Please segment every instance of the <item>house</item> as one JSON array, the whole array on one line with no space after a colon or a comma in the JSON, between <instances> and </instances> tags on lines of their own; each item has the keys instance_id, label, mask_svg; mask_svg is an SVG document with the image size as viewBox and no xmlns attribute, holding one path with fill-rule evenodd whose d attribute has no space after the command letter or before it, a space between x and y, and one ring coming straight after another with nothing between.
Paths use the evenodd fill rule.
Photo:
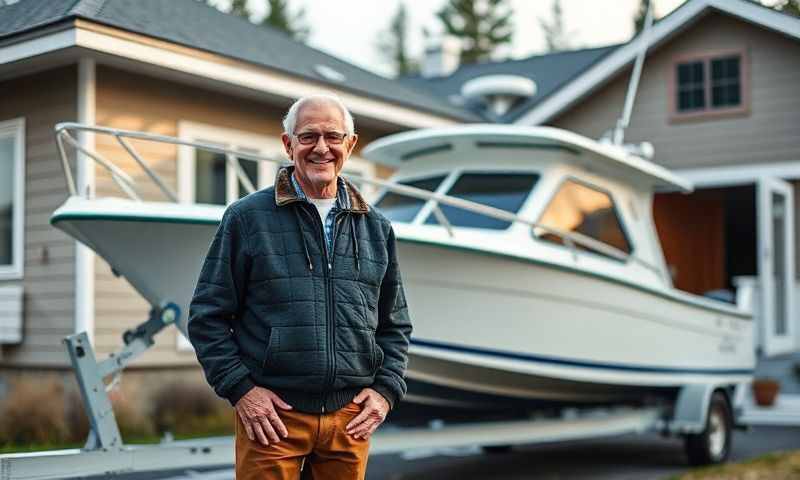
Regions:
<instances>
[{"instance_id":1,"label":"house","mask_svg":"<svg viewBox=\"0 0 800 480\"><path fill-rule=\"evenodd\" d=\"M61 338L74 332L89 331L100 358L120 346L121 333L146 319L148 305L100 259L47 223L50 214L66 199L67 191L53 136L56 122L73 121L169 135L263 153L279 150L280 116L295 97L321 90L337 92L353 110L363 145L383 135L409 129L473 122L494 122L557 126L597 139L614 126L621 113L631 69L642 38L621 45L536 56L526 59L453 68L443 51L431 56L431 65L452 69L434 76L388 80L296 42L279 33L218 12L193 0L130 2L122 0L25 0L0 8L0 170L0 359L0 379L35 369L56 376L70 374ZM800 69L800 20L744 0L690 0L654 26L630 126L625 133L627 143L651 142L655 148L654 161L693 179L698 190L687 196L663 192L655 201L655 216L676 286L695 293L735 288L755 294L761 350L770 355L798 350L800 334L795 300L798 294L795 209L800 195L800 99L796 87ZM161 148L142 153L159 161L155 167L185 202L228 202L242 194L232 176L215 158L181 156L176 149ZM134 364L136 372L158 371L185 378L188 372L199 378L194 354L173 329L161 333L154 349ZM81 191L96 195L118 194L108 176L84 160L75 167ZM88 134L80 142L111 158L121 147ZM384 176L391 173L359 158L357 151L351 169ZM248 172L260 188L270 183L270 170L266 168Z\"/></svg>"}]
</instances>

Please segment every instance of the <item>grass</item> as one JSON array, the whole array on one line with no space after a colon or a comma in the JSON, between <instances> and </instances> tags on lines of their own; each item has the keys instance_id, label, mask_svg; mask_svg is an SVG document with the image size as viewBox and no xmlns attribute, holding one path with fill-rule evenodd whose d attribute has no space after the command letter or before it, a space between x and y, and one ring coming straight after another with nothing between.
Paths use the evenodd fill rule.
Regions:
<instances>
[{"instance_id":1,"label":"grass","mask_svg":"<svg viewBox=\"0 0 800 480\"><path fill-rule=\"evenodd\" d=\"M681 475L670 477L670 480L800 480L800 450L772 453L739 463L699 468Z\"/></svg>"},{"instance_id":2,"label":"grass","mask_svg":"<svg viewBox=\"0 0 800 480\"><path fill-rule=\"evenodd\" d=\"M21 453L37 452L42 451L82 448L85 442L78 443L70 442L62 443L47 443L16 445L10 444L0 445L0 454ZM125 437L123 434L123 441L125 445L139 445L156 444L160 443L164 438L154 435ZM208 437L219 436L229 436L233 434L226 432L217 432L213 431L206 433L182 434L174 434L174 440L189 440Z\"/></svg>"}]
</instances>

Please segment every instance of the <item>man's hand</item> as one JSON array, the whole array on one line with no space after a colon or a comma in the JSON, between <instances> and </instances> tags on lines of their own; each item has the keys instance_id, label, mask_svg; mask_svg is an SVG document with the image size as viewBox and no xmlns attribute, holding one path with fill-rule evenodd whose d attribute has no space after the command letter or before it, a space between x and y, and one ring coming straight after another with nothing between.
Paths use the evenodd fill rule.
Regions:
<instances>
[{"instance_id":1,"label":"man's hand","mask_svg":"<svg viewBox=\"0 0 800 480\"><path fill-rule=\"evenodd\" d=\"M251 441L256 439L265 446L269 446L270 442L274 444L280 442L280 439L288 437L288 432L276 411L276 407L285 410L291 410L292 408L270 390L256 386L247 393L236 403L235 408L242 421L248 437Z\"/></svg>"},{"instance_id":2,"label":"man's hand","mask_svg":"<svg viewBox=\"0 0 800 480\"><path fill-rule=\"evenodd\" d=\"M346 427L347 433L358 439L361 438L367 439L385 419L390 409L388 401L380 394L376 391L370 388L364 388L352 401L362 406L362 411L354 418L350 421Z\"/></svg>"}]
</instances>

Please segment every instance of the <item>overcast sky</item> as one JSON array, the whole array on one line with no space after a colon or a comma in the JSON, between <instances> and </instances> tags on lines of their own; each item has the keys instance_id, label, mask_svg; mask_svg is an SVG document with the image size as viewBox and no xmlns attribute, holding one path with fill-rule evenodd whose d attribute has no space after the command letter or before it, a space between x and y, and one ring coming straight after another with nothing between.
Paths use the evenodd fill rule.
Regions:
<instances>
[{"instance_id":1,"label":"overcast sky","mask_svg":"<svg viewBox=\"0 0 800 480\"><path fill-rule=\"evenodd\" d=\"M389 71L386 61L377 52L376 43L380 32L387 29L392 15L396 11L400 0L288 0L292 8L305 6L307 22L311 29L309 45L366 68L384 74ZM632 18L640 0L561 0L566 28L570 35L572 46L576 48L608 45L627 41L633 33ZM510 0L514 10L515 37L510 53L515 59L543 52L545 43L538 18L550 19L553 0ZM422 26L434 31L441 30L434 13L444 4L446 0L405 0L409 12L411 49L413 55L418 56L423 48ZM662 16L672 11L686 0L655 0L656 15ZM249 0L255 17L263 15L265 0ZM226 0L216 0L222 4Z\"/></svg>"}]
</instances>

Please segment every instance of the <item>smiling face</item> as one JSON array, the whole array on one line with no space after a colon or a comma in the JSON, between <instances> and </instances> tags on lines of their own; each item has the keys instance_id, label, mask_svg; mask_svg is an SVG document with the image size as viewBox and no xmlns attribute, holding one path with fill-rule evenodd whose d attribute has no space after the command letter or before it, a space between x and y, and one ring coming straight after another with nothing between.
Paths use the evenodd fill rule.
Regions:
<instances>
[{"instance_id":1,"label":"smiling face","mask_svg":"<svg viewBox=\"0 0 800 480\"><path fill-rule=\"evenodd\" d=\"M334 103L322 101L310 101L303 104L297 114L297 120L293 135L283 133L282 138L287 154L292 160L295 166L295 175L305 194L312 198L334 198L336 191L336 180L345 162L349 157L357 141L357 135L347 136L340 144L332 144L325 141L324 134L342 134L346 132L343 113ZM318 133L317 142L308 145L300 143L297 136L305 133Z\"/></svg>"}]
</instances>

